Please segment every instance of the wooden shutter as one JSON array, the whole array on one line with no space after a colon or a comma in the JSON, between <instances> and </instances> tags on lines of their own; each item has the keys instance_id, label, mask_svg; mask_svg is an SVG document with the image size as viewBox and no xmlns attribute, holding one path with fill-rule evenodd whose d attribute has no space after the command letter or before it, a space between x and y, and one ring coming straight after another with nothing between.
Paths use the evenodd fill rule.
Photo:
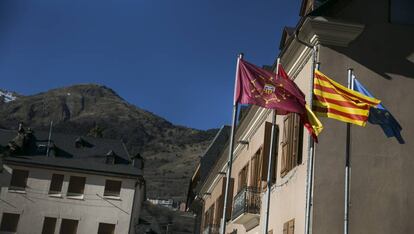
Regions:
<instances>
[{"instance_id":1,"label":"wooden shutter","mask_svg":"<svg viewBox=\"0 0 414 234\"><path fill-rule=\"evenodd\" d=\"M256 173L257 175L255 179L256 179L256 188L261 188L262 182L262 175L263 159L263 147L261 147L256 153L257 160Z\"/></svg>"},{"instance_id":2,"label":"wooden shutter","mask_svg":"<svg viewBox=\"0 0 414 234\"><path fill-rule=\"evenodd\" d=\"M285 224L284 222L283 229L283 234L288 234L289 223L287 221Z\"/></svg>"},{"instance_id":3,"label":"wooden shutter","mask_svg":"<svg viewBox=\"0 0 414 234\"><path fill-rule=\"evenodd\" d=\"M204 230L206 222L206 212L204 212L205 208L205 204L203 202L202 209L202 213L201 211L202 216L201 218L201 222L200 229L201 227L203 231Z\"/></svg>"},{"instance_id":4,"label":"wooden shutter","mask_svg":"<svg viewBox=\"0 0 414 234\"><path fill-rule=\"evenodd\" d=\"M216 201L216 208L215 220L214 224L215 224L219 225L221 220L223 216L224 199L224 194L223 194L219 196L219 197Z\"/></svg>"},{"instance_id":5,"label":"wooden shutter","mask_svg":"<svg viewBox=\"0 0 414 234\"><path fill-rule=\"evenodd\" d=\"M204 216L202 221L202 225L203 231L208 225L208 209L204 214Z\"/></svg>"},{"instance_id":6,"label":"wooden shutter","mask_svg":"<svg viewBox=\"0 0 414 234\"><path fill-rule=\"evenodd\" d=\"M277 169L278 151L279 139L279 130L278 126L275 126L275 136L273 144L274 144L274 151L273 155L272 164L273 173L271 177L271 184L275 184L276 183Z\"/></svg>"},{"instance_id":7,"label":"wooden shutter","mask_svg":"<svg viewBox=\"0 0 414 234\"><path fill-rule=\"evenodd\" d=\"M248 176L249 168L249 164L248 162L244 168L243 173L243 181L242 179L243 184L242 188L246 188L248 184Z\"/></svg>"},{"instance_id":8,"label":"wooden shutter","mask_svg":"<svg viewBox=\"0 0 414 234\"><path fill-rule=\"evenodd\" d=\"M283 133L282 153L281 168L281 175L282 177L288 173L292 169L296 166L301 163L302 156L303 130L299 114L291 113L286 116L284 120Z\"/></svg>"},{"instance_id":9,"label":"wooden shutter","mask_svg":"<svg viewBox=\"0 0 414 234\"><path fill-rule=\"evenodd\" d=\"M238 177L238 182L237 193L240 192L243 186L243 172L244 168L239 172Z\"/></svg>"},{"instance_id":10,"label":"wooden shutter","mask_svg":"<svg viewBox=\"0 0 414 234\"><path fill-rule=\"evenodd\" d=\"M233 198L234 180L233 178L230 179L228 195L227 200L226 214L227 220L226 220L227 222L230 216L231 218L232 202ZM224 207L224 199L226 187L227 177L223 177L222 188L221 194L223 203L223 209ZM222 216L222 214L220 218L221 220Z\"/></svg>"},{"instance_id":11,"label":"wooden shutter","mask_svg":"<svg viewBox=\"0 0 414 234\"><path fill-rule=\"evenodd\" d=\"M210 214L209 213L210 209L209 208L205 214L204 225L204 229L208 227L209 226L209 222L210 218L209 219Z\"/></svg>"},{"instance_id":12,"label":"wooden shutter","mask_svg":"<svg viewBox=\"0 0 414 234\"><path fill-rule=\"evenodd\" d=\"M247 186L248 174L249 163L247 163L241 170L239 173L238 180L238 189L237 191L239 192Z\"/></svg>"},{"instance_id":13,"label":"wooden shutter","mask_svg":"<svg viewBox=\"0 0 414 234\"><path fill-rule=\"evenodd\" d=\"M210 207L209 211L210 209L209 215L210 213L209 220L209 225L212 225L214 222L214 218L215 204L213 203Z\"/></svg>"},{"instance_id":14,"label":"wooden shutter","mask_svg":"<svg viewBox=\"0 0 414 234\"><path fill-rule=\"evenodd\" d=\"M290 164L291 164L290 160L291 146L290 148L291 143L290 138L291 134L290 133L290 123L291 115L289 114L285 116L283 124L283 133L282 150L281 169L280 174L281 172L281 177L282 177L287 174L287 173L290 169Z\"/></svg>"},{"instance_id":15,"label":"wooden shutter","mask_svg":"<svg viewBox=\"0 0 414 234\"><path fill-rule=\"evenodd\" d=\"M290 146L286 143L282 143L282 150L281 167L281 172L280 170L281 177L285 176L287 174L288 170L288 146Z\"/></svg>"},{"instance_id":16,"label":"wooden shutter","mask_svg":"<svg viewBox=\"0 0 414 234\"><path fill-rule=\"evenodd\" d=\"M271 135L272 123L268 122L266 122L265 125L265 129L263 145L262 156L261 176L262 181L267 181L268 159L269 160L270 147Z\"/></svg>"},{"instance_id":17,"label":"wooden shutter","mask_svg":"<svg viewBox=\"0 0 414 234\"><path fill-rule=\"evenodd\" d=\"M255 187L257 187L258 183L257 185L258 169L257 171L258 165L258 158L256 153L251 159L250 162L251 167L250 174L250 186Z\"/></svg>"},{"instance_id":18,"label":"wooden shutter","mask_svg":"<svg viewBox=\"0 0 414 234\"><path fill-rule=\"evenodd\" d=\"M234 184L234 179L232 178L230 178L229 191L227 199L227 203L226 214L227 220L225 221L229 221L231 218L233 203ZM224 201L224 196L223 199Z\"/></svg>"},{"instance_id":19,"label":"wooden shutter","mask_svg":"<svg viewBox=\"0 0 414 234\"><path fill-rule=\"evenodd\" d=\"M293 168L294 162L295 160L293 159L294 151L293 153L294 145L294 114L292 113L289 114L288 127L288 138L287 140L289 145L288 154L288 171L289 171Z\"/></svg>"},{"instance_id":20,"label":"wooden shutter","mask_svg":"<svg viewBox=\"0 0 414 234\"><path fill-rule=\"evenodd\" d=\"M262 148L259 148L259 149L252 158L251 160L250 167L251 168L250 173L250 186L256 188L260 189L261 187L261 183L262 179L261 174L263 161L263 157L262 152L263 152Z\"/></svg>"},{"instance_id":21,"label":"wooden shutter","mask_svg":"<svg viewBox=\"0 0 414 234\"><path fill-rule=\"evenodd\" d=\"M290 167L289 170L293 169L297 164L298 154L299 139L300 127L300 116L297 114L293 114L292 112L290 122L291 132L290 141L292 142L291 147Z\"/></svg>"},{"instance_id":22,"label":"wooden shutter","mask_svg":"<svg viewBox=\"0 0 414 234\"><path fill-rule=\"evenodd\" d=\"M304 129L302 119L301 121L300 115L296 114L296 120L298 127L298 131L296 132L298 141L297 144L296 148L297 152L296 161L296 165L300 165L302 163L303 139L303 133Z\"/></svg>"},{"instance_id":23,"label":"wooden shutter","mask_svg":"<svg viewBox=\"0 0 414 234\"><path fill-rule=\"evenodd\" d=\"M288 234L294 234L295 221L294 223L294 221L296 220L292 219L294 220L290 220L288 223Z\"/></svg>"},{"instance_id":24,"label":"wooden shutter","mask_svg":"<svg viewBox=\"0 0 414 234\"><path fill-rule=\"evenodd\" d=\"M205 228L206 228L210 225L211 219L211 207L209 207L206 213L205 218Z\"/></svg>"}]
</instances>

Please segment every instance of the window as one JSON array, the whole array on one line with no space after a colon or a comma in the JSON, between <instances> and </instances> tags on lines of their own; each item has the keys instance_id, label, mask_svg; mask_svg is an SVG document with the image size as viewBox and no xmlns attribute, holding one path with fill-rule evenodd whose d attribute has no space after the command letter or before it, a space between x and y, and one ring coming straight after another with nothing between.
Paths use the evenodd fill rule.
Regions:
<instances>
[{"instance_id":1,"label":"window","mask_svg":"<svg viewBox=\"0 0 414 234\"><path fill-rule=\"evenodd\" d=\"M0 226L0 231L3 232L7 232L16 233L20 214L7 213L3 213L2 220Z\"/></svg>"},{"instance_id":2,"label":"window","mask_svg":"<svg viewBox=\"0 0 414 234\"><path fill-rule=\"evenodd\" d=\"M284 120L283 129L283 140L281 144L282 146L281 171L281 177L285 176L288 172L302 162L302 155L303 133L303 128L300 119L300 115L293 113L286 115Z\"/></svg>"},{"instance_id":3,"label":"window","mask_svg":"<svg viewBox=\"0 0 414 234\"><path fill-rule=\"evenodd\" d=\"M108 164L115 164L115 157L110 155L109 154L106 158L106 159L105 163Z\"/></svg>"},{"instance_id":4,"label":"window","mask_svg":"<svg viewBox=\"0 0 414 234\"><path fill-rule=\"evenodd\" d=\"M105 185L104 196L119 197L120 195L121 185L121 181L106 180Z\"/></svg>"},{"instance_id":5,"label":"window","mask_svg":"<svg viewBox=\"0 0 414 234\"><path fill-rule=\"evenodd\" d=\"M289 221L285 223L284 222L283 229L283 234L294 234L294 229L295 225L294 222L295 220L293 219Z\"/></svg>"},{"instance_id":6,"label":"window","mask_svg":"<svg viewBox=\"0 0 414 234\"><path fill-rule=\"evenodd\" d=\"M98 234L114 234L115 228L115 224L101 223L99 223Z\"/></svg>"},{"instance_id":7,"label":"window","mask_svg":"<svg viewBox=\"0 0 414 234\"><path fill-rule=\"evenodd\" d=\"M45 155L47 152L47 145L45 144L37 144L37 153L40 155Z\"/></svg>"},{"instance_id":8,"label":"window","mask_svg":"<svg viewBox=\"0 0 414 234\"><path fill-rule=\"evenodd\" d=\"M67 196L82 198L83 198L85 183L86 178L85 177L71 176L69 181L69 185L67 193Z\"/></svg>"},{"instance_id":9,"label":"window","mask_svg":"<svg viewBox=\"0 0 414 234\"><path fill-rule=\"evenodd\" d=\"M66 219L62 219L60 230L59 234L75 234L77 233L78 221L79 220Z\"/></svg>"},{"instance_id":10,"label":"window","mask_svg":"<svg viewBox=\"0 0 414 234\"><path fill-rule=\"evenodd\" d=\"M57 218L49 217L45 217L44 219L42 231L42 234L53 234L55 233L55 229L57 220Z\"/></svg>"},{"instance_id":11,"label":"window","mask_svg":"<svg viewBox=\"0 0 414 234\"><path fill-rule=\"evenodd\" d=\"M248 171L249 164L247 163L241 170L239 173L238 178L238 188L237 192L239 192L243 189L247 187Z\"/></svg>"},{"instance_id":12,"label":"window","mask_svg":"<svg viewBox=\"0 0 414 234\"><path fill-rule=\"evenodd\" d=\"M64 175L58 174L53 174L52 176L49 190L49 194L55 195L56 194L61 194L62 187L64 178Z\"/></svg>"},{"instance_id":13,"label":"window","mask_svg":"<svg viewBox=\"0 0 414 234\"><path fill-rule=\"evenodd\" d=\"M12 175L10 183L9 190L17 190L24 191L26 187L28 175L29 172L25 170L23 170L13 169Z\"/></svg>"}]
</instances>

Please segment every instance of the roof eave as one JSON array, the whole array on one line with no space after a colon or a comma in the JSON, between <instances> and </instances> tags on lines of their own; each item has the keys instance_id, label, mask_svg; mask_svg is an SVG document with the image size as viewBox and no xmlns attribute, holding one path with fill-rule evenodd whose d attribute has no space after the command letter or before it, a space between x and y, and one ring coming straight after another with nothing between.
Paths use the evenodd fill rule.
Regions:
<instances>
[{"instance_id":1,"label":"roof eave","mask_svg":"<svg viewBox=\"0 0 414 234\"><path fill-rule=\"evenodd\" d=\"M53 170L54 169L58 170L61 169L67 171L74 171L81 172L87 174L96 174L115 175L129 177L142 177L143 175L141 171L140 172L135 174L129 173L124 173L112 171L108 171L92 169L86 169L74 167L55 165L39 162L32 161L30 162L25 162L13 160L12 158L6 158L4 159L3 160L3 164L21 165L30 167L34 167L45 168ZM91 173L91 172L95 172L96 173Z\"/></svg>"}]
</instances>

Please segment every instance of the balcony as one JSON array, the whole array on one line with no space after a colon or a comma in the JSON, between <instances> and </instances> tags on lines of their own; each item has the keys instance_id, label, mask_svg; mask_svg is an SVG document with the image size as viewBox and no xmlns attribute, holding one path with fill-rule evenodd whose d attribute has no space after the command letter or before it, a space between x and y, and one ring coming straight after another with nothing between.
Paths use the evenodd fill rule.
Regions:
<instances>
[{"instance_id":1,"label":"balcony","mask_svg":"<svg viewBox=\"0 0 414 234\"><path fill-rule=\"evenodd\" d=\"M260 191L254 187L247 187L243 189L235 196L233 204L232 217L233 223L241 224L248 230L252 229L259 224L260 220L261 195Z\"/></svg>"},{"instance_id":2,"label":"balcony","mask_svg":"<svg viewBox=\"0 0 414 234\"><path fill-rule=\"evenodd\" d=\"M211 224L213 225L208 225L204 230L202 234L219 234L220 229L220 225L216 224Z\"/></svg>"}]
</instances>

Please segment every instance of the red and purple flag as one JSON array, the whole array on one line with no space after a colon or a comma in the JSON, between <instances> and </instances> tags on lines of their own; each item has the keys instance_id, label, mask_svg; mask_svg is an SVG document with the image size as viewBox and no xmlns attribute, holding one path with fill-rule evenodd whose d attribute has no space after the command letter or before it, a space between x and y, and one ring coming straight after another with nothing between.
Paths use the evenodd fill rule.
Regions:
<instances>
[{"instance_id":1,"label":"red and purple flag","mask_svg":"<svg viewBox=\"0 0 414 234\"><path fill-rule=\"evenodd\" d=\"M302 122L317 143L317 136L323 128L320 122L315 116L309 108L306 108L306 103L305 96L299 88L288 76L280 64L278 66L278 74L273 73L264 69L260 68L241 59L240 60L236 87L235 102L242 104L254 104L269 109L275 109L279 115L284 115L290 113L296 113L301 116Z\"/></svg>"},{"instance_id":2,"label":"red and purple flag","mask_svg":"<svg viewBox=\"0 0 414 234\"><path fill-rule=\"evenodd\" d=\"M280 78L274 73L258 67L241 59L239 65L237 81L235 101L241 104L252 104L271 109L276 109L278 114L283 115L290 113L295 113L302 114L306 113L305 104L305 96L291 79ZM285 72L279 72L279 75L285 75L287 76Z\"/></svg>"}]
</instances>

